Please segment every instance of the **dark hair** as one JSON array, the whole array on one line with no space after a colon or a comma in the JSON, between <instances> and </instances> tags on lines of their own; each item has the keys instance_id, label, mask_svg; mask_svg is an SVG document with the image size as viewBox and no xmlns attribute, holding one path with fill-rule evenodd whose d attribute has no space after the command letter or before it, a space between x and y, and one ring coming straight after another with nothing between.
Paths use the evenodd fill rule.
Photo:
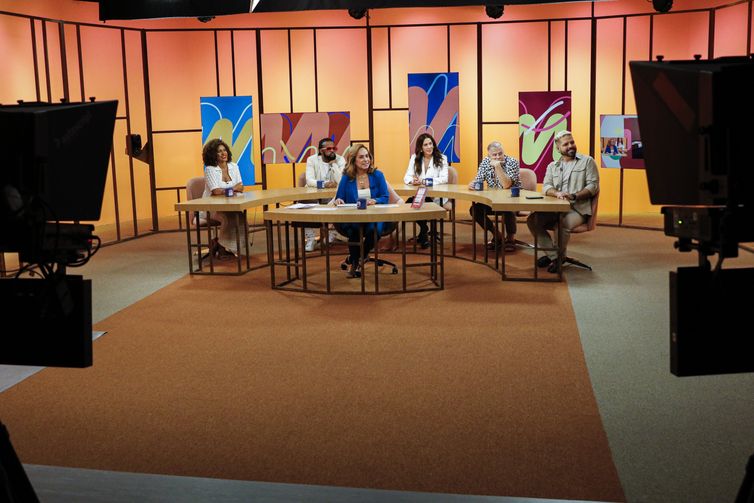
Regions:
<instances>
[{"instance_id":1,"label":"dark hair","mask_svg":"<svg viewBox=\"0 0 754 503\"><path fill-rule=\"evenodd\" d=\"M372 174L377 169L374 165L374 159L369 149L363 144L359 143L351 146L346 160L346 164L342 173L352 179L356 178L357 169L355 165L355 161L359 151L363 148L367 151L370 159L370 166L367 173Z\"/></svg>"},{"instance_id":2,"label":"dark hair","mask_svg":"<svg viewBox=\"0 0 754 503\"><path fill-rule=\"evenodd\" d=\"M334 143L334 140L330 138L326 137L319 140L318 145L318 153L323 147L324 149L324 144L330 142L330 143Z\"/></svg>"},{"instance_id":3,"label":"dark hair","mask_svg":"<svg viewBox=\"0 0 754 503\"><path fill-rule=\"evenodd\" d=\"M427 138L431 139L433 146L432 159L433 157L433 163L438 169L442 164L442 154L437 147L437 143L431 135L427 133L423 133L417 138L415 146L415 172L417 176L420 176L422 172L423 152L422 145Z\"/></svg>"},{"instance_id":4,"label":"dark hair","mask_svg":"<svg viewBox=\"0 0 754 503\"><path fill-rule=\"evenodd\" d=\"M232 162L232 153L230 148L222 139L216 138L208 141L204 146L202 153L203 162L205 166L217 166L217 150L221 145L225 147L228 157L227 161Z\"/></svg>"}]
</instances>

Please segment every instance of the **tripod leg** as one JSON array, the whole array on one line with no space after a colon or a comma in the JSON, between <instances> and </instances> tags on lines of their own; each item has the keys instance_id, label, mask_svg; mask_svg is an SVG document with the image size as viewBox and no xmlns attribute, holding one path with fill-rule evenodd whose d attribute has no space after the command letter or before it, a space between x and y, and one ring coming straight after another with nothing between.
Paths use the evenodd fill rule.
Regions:
<instances>
[{"instance_id":1,"label":"tripod leg","mask_svg":"<svg viewBox=\"0 0 754 503\"><path fill-rule=\"evenodd\" d=\"M10 441L9 435L5 426L0 421L0 500L13 503L18 502L37 502L39 501L18 457Z\"/></svg>"}]
</instances>

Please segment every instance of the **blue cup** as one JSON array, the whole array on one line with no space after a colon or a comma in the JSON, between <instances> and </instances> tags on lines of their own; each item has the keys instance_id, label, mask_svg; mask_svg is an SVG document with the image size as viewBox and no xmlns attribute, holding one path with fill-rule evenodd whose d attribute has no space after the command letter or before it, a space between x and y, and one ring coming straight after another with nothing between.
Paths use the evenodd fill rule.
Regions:
<instances>
[{"instance_id":1,"label":"blue cup","mask_svg":"<svg viewBox=\"0 0 754 503\"><path fill-rule=\"evenodd\" d=\"M483 190L483 183L482 181L478 181L474 183L474 189L479 191Z\"/></svg>"},{"instance_id":2,"label":"blue cup","mask_svg":"<svg viewBox=\"0 0 754 503\"><path fill-rule=\"evenodd\" d=\"M367 208L367 199L361 198L357 200L357 209L364 210Z\"/></svg>"},{"instance_id":3,"label":"blue cup","mask_svg":"<svg viewBox=\"0 0 754 503\"><path fill-rule=\"evenodd\" d=\"M425 178L425 185L428 187L432 187L433 185L433 178Z\"/></svg>"},{"instance_id":4,"label":"blue cup","mask_svg":"<svg viewBox=\"0 0 754 503\"><path fill-rule=\"evenodd\" d=\"M520 187L516 186L512 186L511 189L511 197L519 197L520 195Z\"/></svg>"},{"instance_id":5,"label":"blue cup","mask_svg":"<svg viewBox=\"0 0 754 503\"><path fill-rule=\"evenodd\" d=\"M232 197L234 196L234 192L233 188L226 188L225 191L225 196L228 197Z\"/></svg>"},{"instance_id":6,"label":"blue cup","mask_svg":"<svg viewBox=\"0 0 754 503\"><path fill-rule=\"evenodd\" d=\"M317 189L323 189L324 187L325 182L322 180L317 180Z\"/></svg>"}]
</instances>

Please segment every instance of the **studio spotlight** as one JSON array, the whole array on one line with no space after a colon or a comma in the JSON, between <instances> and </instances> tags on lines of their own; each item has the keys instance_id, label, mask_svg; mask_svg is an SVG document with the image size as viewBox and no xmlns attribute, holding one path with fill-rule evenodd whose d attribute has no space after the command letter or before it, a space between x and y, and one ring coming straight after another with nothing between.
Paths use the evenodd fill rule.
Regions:
<instances>
[{"instance_id":1,"label":"studio spotlight","mask_svg":"<svg viewBox=\"0 0 754 503\"><path fill-rule=\"evenodd\" d=\"M498 19L503 15L504 11L504 5L486 5L485 9L487 16L493 19Z\"/></svg>"},{"instance_id":2,"label":"studio spotlight","mask_svg":"<svg viewBox=\"0 0 754 503\"><path fill-rule=\"evenodd\" d=\"M673 0L652 0L653 6L656 11L662 13L666 13L670 11L673 5Z\"/></svg>"},{"instance_id":3,"label":"studio spotlight","mask_svg":"<svg viewBox=\"0 0 754 503\"><path fill-rule=\"evenodd\" d=\"M357 20L361 19L362 18L366 15L367 11L367 9L362 9L350 8L352 9L348 9L348 12L351 17Z\"/></svg>"},{"instance_id":4,"label":"studio spotlight","mask_svg":"<svg viewBox=\"0 0 754 503\"><path fill-rule=\"evenodd\" d=\"M214 19L216 17L214 16L201 16L196 18L201 22L203 23L207 23Z\"/></svg>"}]
</instances>

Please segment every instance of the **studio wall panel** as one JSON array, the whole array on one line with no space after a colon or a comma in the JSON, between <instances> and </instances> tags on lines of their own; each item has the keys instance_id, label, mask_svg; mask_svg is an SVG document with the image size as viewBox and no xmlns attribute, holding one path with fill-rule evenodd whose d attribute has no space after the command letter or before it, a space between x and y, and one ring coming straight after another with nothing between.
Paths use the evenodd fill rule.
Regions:
<instances>
[{"instance_id":1,"label":"studio wall panel","mask_svg":"<svg viewBox=\"0 0 754 503\"><path fill-rule=\"evenodd\" d=\"M199 100L201 96L213 96L217 94L213 36L211 30L198 32L152 32L147 34L149 77L153 130L167 130L200 128Z\"/></svg>"},{"instance_id":2,"label":"studio wall panel","mask_svg":"<svg viewBox=\"0 0 754 503\"><path fill-rule=\"evenodd\" d=\"M64 87L63 80L64 74L62 64L60 38L61 23L45 21L44 26L46 31L47 51L47 56L50 80L50 101L57 103L64 97Z\"/></svg>"},{"instance_id":3,"label":"studio wall panel","mask_svg":"<svg viewBox=\"0 0 754 503\"><path fill-rule=\"evenodd\" d=\"M34 69L33 51L30 20L24 18L8 16L0 16L0 60L12 65L14 71L5 73L3 84L0 88L0 103L7 104L15 104L17 100L36 101L36 91Z\"/></svg>"},{"instance_id":4,"label":"studio wall panel","mask_svg":"<svg viewBox=\"0 0 754 503\"><path fill-rule=\"evenodd\" d=\"M69 92L69 99L72 101L79 101L86 100L86 96L83 96L81 85L81 75L79 61L79 47L76 30L76 26L71 24L64 24L63 27L65 35L66 56L67 64L67 73Z\"/></svg>"},{"instance_id":5,"label":"studio wall panel","mask_svg":"<svg viewBox=\"0 0 754 503\"><path fill-rule=\"evenodd\" d=\"M391 36L392 98L394 108L404 108L408 107L407 77L408 73L436 73L448 71L447 30L446 26L431 26L427 27L399 27L390 29Z\"/></svg>"},{"instance_id":6,"label":"studio wall panel","mask_svg":"<svg viewBox=\"0 0 754 503\"><path fill-rule=\"evenodd\" d=\"M375 28L371 30L372 36L372 67L373 103L374 107L383 109L390 107L390 76L388 45L388 28Z\"/></svg>"},{"instance_id":7,"label":"studio wall panel","mask_svg":"<svg viewBox=\"0 0 754 503\"><path fill-rule=\"evenodd\" d=\"M550 79L550 86L551 90L565 90L565 70L567 61L566 54L566 23L563 21L556 21L549 24L551 32L550 37L551 40L550 45L551 50L550 57L550 66L551 70Z\"/></svg>"},{"instance_id":8,"label":"studio wall panel","mask_svg":"<svg viewBox=\"0 0 754 503\"><path fill-rule=\"evenodd\" d=\"M264 97L264 108L263 113L272 113L291 112L291 95L289 67L288 40L286 30L276 30L272 31L261 31L262 88Z\"/></svg>"},{"instance_id":9,"label":"studio wall panel","mask_svg":"<svg viewBox=\"0 0 754 503\"><path fill-rule=\"evenodd\" d=\"M714 50L714 57L729 56L745 56L747 48L746 40L748 25L748 15L749 3L743 3L734 6L718 9L715 13Z\"/></svg>"},{"instance_id":10,"label":"studio wall panel","mask_svg":"<svg viewBox=\"0 0 754 503\"><path fill-rule=\"evenodd\" d=\"M459 180L465 180L475 173L479 158L478 124L479 120L477 106L477 59L476 26L471 25L467 26L454 26L450 28L451 66L450 70L459 73L459 122L460 130L461 162L454 164L459 173Z\"/></svg>"},{"instance_id":11,"label":"studio wall panel","mask_svg":"<svg viewBox=\"0 0 754 503\"><path fill-rule=\"evenodd\" d=\"M483 121L516 121L518 114L518 92L523 91L547 91L547 76L548 53L547 40L547 22L519 23L485 26L482 31L482 79Z\"/></svg>"},{"instance_id":12,"label":"studio wall panel","mask_svg":"<svg viewBox=\"0 0 754 503\"><path fill-rule=\"evenodd\" d=\"M217 33L217 50L219 85L219 95L226 96L233 96L233 62L231 46L231 38L230 31L220 29Z\"/></svg>"},{"instance_id":13,"label":"studio wall panel","mask_svg":"<svg viewBox=\"0 0 754 503\"><path fill-rule=\"evenodd\" d=\"M708 58L709 15L705 12L696 12L694 13L681 13L655 16L654 21L653 54L653 59L658 55L663 55L666 60L679 59L692 59L694 54L700 54L703 59Z\"/></svg>"},{"instance_id":14,"label":"studio wall panel","mask_svg":"<svg viewBox=\"0 0 754 503\"><path fill-rule=\"evenodd\" d=\"M636 113L636 108L633 88L633 84L629 64L632 61L647 61L650 59L649 50L649 36L650 22L649 17L635 17L627 19L626 39L632 41L626 45L626 81L625 114L631 114Z\"/></svg>"},{"instance_id":15,"label":"studio wall panel","mask_svg":"<svg viewBox=\"0 0 754 503\"><path fill-rule=\"evenodd\" d=\"M291 30L291 75L293 87L293 112L317 112L317 99L315 91L315 68L314 35L314 30ZM332 61L325 58L322 66L316 66L317 71L332 71L335 67Z\"/></svg>"},{"instance_id":16,"label":"studio wall panel","mask_svg":"<svg viewBox=\"0 0 754 503\"><path fill-rule=\"evenodd\" d=\"M249 30L235 31L233 35L235 59L234 63L236 71L236 95L252 95L253 123L253 139L260 138L259 119L260 100L258 88L256 44L256 31ZM262 180L260 149L255 148L252 154L255 168L255 179L259 184Z\"/></svg>"},{"instance_id":17,"label":"studio wall panel","mask_svg":"<svg viewBox=\"0 0 754 503\"><path fill-rule=\"evenodd\" d=\"M622 107L622 96L623 18L618 18L598 20L597 25L596 81L595 100L596 113L595 119L594 156L599 167L600 129L599 119L601 114L620 114ZM614 169L608 170L600 168L601 194L609 197L602 197L600 211L604 213L618 212L619 180L619 170ZM583 139L580 143L581 150L585 151L586 146Z\"/></svg>"},{"instance_id":18,"label":"studio wall panel","mask_svg":"<svg viewBox=\"0 0 754 503\"><path fill-rule=\"evenodd\" d=\"M571 126L579 151L592 155L589 151L590 137L590 100L591 44L591 21L570 21L568 31L568 45L567 90L571 90L572 102L572 115Z\"/></svg>"},{"instance_id":19,"label":"studio wall panel","mask_svg":"<svg viewBox=\"0 0 754 503\"><path fill-rule=\"evenodd\" d=\"M94 96L98 100L118 100L117 116L121 117L125 115L123 69L120 30L105 28L99 28L84 26L81 30L81 39L84 80L84 88L87 99Z\"/></svg>"},{"instance_id":20,"label":"studio wall panel","mask_svg":"<svg viewBox=\"0 0 754 503\"><path fill-rule=\"evenodd\" d=\"M343 62L338 67L338 71L324 72L318 72L319 108L320 112L335 111L349 111L351 115L351 140L369 140L369 112L368 108L367 79L366 31L359 29L327 29L317 31L317 47L319 54L337 55L336 59Z\"/></svg>"},{"instance_id":21,"label":"studio wall panel","mask_svg":"<svg viewBox=\"0 0 754 503\"><path fill-rule=\"evenodd\" d=\"M387 180L392 184L402 183L403 177L408 165L409 157L406 153L406 145L409 132L408 112L403 110L396 111L382 111L374 113L374 128L379 134L375 135L374 153L375 163L384 174Z\"/></svg>"}]
</instances>

